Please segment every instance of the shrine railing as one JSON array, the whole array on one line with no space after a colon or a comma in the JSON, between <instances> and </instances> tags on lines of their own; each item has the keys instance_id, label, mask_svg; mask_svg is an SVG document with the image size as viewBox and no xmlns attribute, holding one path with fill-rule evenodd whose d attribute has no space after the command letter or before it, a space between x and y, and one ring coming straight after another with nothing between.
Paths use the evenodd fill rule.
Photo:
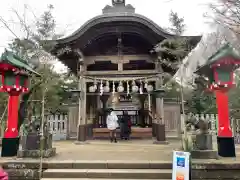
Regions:
<instances>
[{"instance_id":1,"label":"shrine railing","mask_svg":"<svg viewBox=\"0 0 240 180\"><path fill-rule=\"evenodd\" d=\"M49 132L53 135L53 140L65 140L67 138L68 120L68 115L66 114L47 114L49 115L45 115L45 122L47 122ZM41 121L41 116L32 116L31 120L32 122L36 122L38 125ZM22 126L21 131L22 135L24 135L25 134L25 130L24 126Z\"/></svg>"},{"instance_id":2,"label":"shrine railing","mask_svg":"<svg viewBox=\"0 0 240 180\"><path fill-rule=\"evenodd\" d=\"M186 115L186 118L184 118L182 115L181 120L181 128L182 132L183 132L185 124L185 119L189 119L190 119L192 115L196 118L196 122L200 120L201 119L203 119L209 122L209 129L211 134L216 137L217 135L217 126L218 114L190 114ZM235 138L235 142L236 144L240 144L240 119L232 118L230 118L230 122L233 133L233 135Z\"/></svg>"}]
</instances>

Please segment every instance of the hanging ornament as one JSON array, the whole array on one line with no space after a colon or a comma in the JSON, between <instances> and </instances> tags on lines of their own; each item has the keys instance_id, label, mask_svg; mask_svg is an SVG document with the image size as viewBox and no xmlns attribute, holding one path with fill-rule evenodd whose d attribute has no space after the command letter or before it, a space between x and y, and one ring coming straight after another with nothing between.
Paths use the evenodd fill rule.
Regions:
<instances>
[{"instance_id":1,"label":"hanging ornament","mask_svg":"<svg viewBox=\"0 0 240 180\"><path fill-rule=\"evenodd\" d=\"M149 84L148 86L147 84L147 92L152 92L153 90L153 86Z\"/></svg>"},{"instance_id":2,"label":"hanging ornament","mask_svg":"<svg viewBox=\"0 0 240 180\"><path fill-rule=\"evenodd\" d=\"M100 89L99 87L100 91L100 95L102 96L104 91L103 87L103 83L101 79L100 85Z\"/></svg>"},{"instance_id":3,"label":"hanging ornament","mask_svg":"<svg viewBox=\"0 0 240 180\"><path fill-rule=\"evenodd\" d=\"M140 94L143 94L143 87L141 79L140 82L140 89L139 90Z\"/></svg>"},{"instance_id":4,"label":"hanging ornament","mask_svg":"<svg viewBox=\"0 0 240 180\"><path fill-rule=\"evenodd\" d=\"M95 92L97 89L97 82L95 78L94 83Z\"/></svg>"},{"instance_id":5,"label":"hanging ornament","mask_svg":"<svg viewBox=\"0 0 240 180\"><path fill-rule=\"evenodd\" d=\"M113 80L113 89L112 94L114 95L116 91L115 86L115 82Z\"/></svg>"},{"instance_id":6,"label":"hanging ornament","mask_svg":"<svg viewBox=\"0 0 240 180\"><path fill-rule=\"evenodd\" d=\"M122 81L121 82L120 80L119 85L117 89L119 93L120 91L120 93L125 91L124 90L124 89Z\"/></svg>"},{"instance_id":7,"label":"hanging ornament","mask_svg":"<svg viewBox=\"0 0 240 180\"><path fill-rule=\"evenodd\" d=\"M133 93L137 93L139 89L138 86L137 86L135 81L133 81L132 84L132 91Z\"/></svg>"},{"instance_id":8,"label":"hanging ornament","mask_svg":"<svg viewBox=\"0 0 240 180\"><path fill-rule=\"evenodd\" d=\"M130 86L128 80L127 82L127 95L131 94L130 93Z\"/></svg>"},{"instance_id":9,"label":"hanging ornament","mask_svg":"<svg viewBox=\"0 0 240 180\"><path fill-rule=\"evenodd\" d=\"M96 90L94 86L90 86L89 88L89 92L92 93L94 93Z\"/></svg>"},{"instance_id":10,"label":"hanging ornament","mask_svg":"<svg viewBox=\"0 0 240 180\"><path fill-rule=\"evenodd\" d=\"M148 81L146 79L144 86L145 89L147 89L148 85Z\"/></svg>"},{"instance_id":11,"label":"hanging ornament","mask_svg":"<svg viewBox=\"0 0 240 180\"><path fill-rule=\"evenodd\" d=\"M105 93L106 93L110 92L109 81L107 81L106 84L103 89Z\"/></svg>"}]
</instances>

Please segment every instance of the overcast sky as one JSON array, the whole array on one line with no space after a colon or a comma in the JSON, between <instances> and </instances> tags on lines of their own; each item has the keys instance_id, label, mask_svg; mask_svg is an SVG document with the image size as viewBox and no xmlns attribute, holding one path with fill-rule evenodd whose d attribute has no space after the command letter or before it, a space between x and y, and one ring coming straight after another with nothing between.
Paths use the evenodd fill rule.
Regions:
<instances>
[{"instance_id":1,"label":"overcast sky","mask_svg":"<svg viewBox=\"0 0 240 180\"><path fill-rule=\"evenodd\" d=\"M57 31L66 35L70 34L76 30L84 23L91 18L102 13L102 9L108 4L111 5L111 0L38 0L6 0L8 1L1 0L0 5L0 16L9 24L12 31L19 37L25 36L22 32L16 17L16 14L13 13L13 9L17 10L21 16L25 13L27 23L31 25L34 21L34 15L39 17L50 3L55 7L53 13L57 23ZM208 5L211 0L126 0L126 4L132 4L136 9L136 13L141 14L151 19L161 27L169 27L169 14L171 10L178 13L181 17L184 17L187 28L186 35L198 35L210 30L209 29L206 18L202 15L208 11ZM0 54L14 36L0 21Z\"/></svg>"},{"instance_id":2,"label":"overcast sky","mask_svg":"<svg viewBox=\"0 0 240 180\"><path fill-rule=\"evenodd\" d=\"M19 27L16 23L16 18L14 14L11 9L16 9L23 15L24 4L28 5L27 6L26 15L28 23L31 24L33 21L33 16L31 10L38 17L46 8L49 3L55 6L54 15L56 19L58 26L58 31L63 32L67 35L77 29L85 22L89 19L95 16L100 14L103 7L108 4L111 4L111 0L67 0L69 1L61 0L15 0L8 0L6 1L1 1L0 6L0 16L10 23L12 30L19 36L23 35L19 31ZM200 34L208 29L207 27L206 20L202 15L207 11L208 7L207 5L211 0L126 0L126 4L131 4L135 7L138 14L142 14L156 22L159 26L164 27L168 27L169 24L168 19L169 12L172 10L179 13L180 16L184 17L187 28L186 34L191 35L196 35ZM13 36L1 23L0 28L0 46L6 46L8 40L12 39Z\"/></svg>"}]
</instances>

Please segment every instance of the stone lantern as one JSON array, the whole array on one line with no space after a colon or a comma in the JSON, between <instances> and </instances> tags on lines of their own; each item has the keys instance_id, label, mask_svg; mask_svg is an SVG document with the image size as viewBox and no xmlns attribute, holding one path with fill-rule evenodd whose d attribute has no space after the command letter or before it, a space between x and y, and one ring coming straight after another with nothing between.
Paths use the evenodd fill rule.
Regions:
<instances>
[{"instance_id":1,"label":"stone lantern","mask_svg":"<svg viewBox=\"0 0 240 180\"><path fill-rule=\"evenodd\" d=\"M156 103L160 103L160 109L156 109L156 113L157 112L160 112L160 114L158 113L157 114L155 121L155 123L153 129L154 132L156 137L156 141L153 143L157 144L161 144L166 143L166 139L165 126L163 118L164 118L164 109L163 98L165 94L165 89L161 88L154 90L153 94L155 95L156 99Z\"/></svg>"},{"instance_id":2,"label":"stone lantern","mask_svg":"<svg viewBox=\"0 0 240 180\"><path fill-rule=\"evenodd\" d=\"M2 150L1 155L2 157L13 156L17 155L19 141L18 124L18 116L19 96L23 93L28 91L28 85L29 87L28 78L33 74L41 76L31 68L26 61L17 56L11 52L6 50L2 55L0 59L0 67L1 81L0 79L1 84L0 88L2 92L6 92L9 94L8 107L8 115L7 126L4 134L4 138L2 140Z\"/></svg>"},{"instance_id":3,"label":"stone lantern","mask_svg":"<svg viewBox=\"0 0 240 180\"><path fill-rule=\"evenodd\" d=\"M228 97L227 93L234 85L234 70L239 68L240 62L240 55L228 44L227 44L221 48L214 54L209 58L207 62L196 71L197 74L207 77L208 81L208 90L214 92L216 96L216 102L218 110L218 135L217 139L218 143L218 152L219 156L226 157L236 157L235 150L235 144L232 130L230 125L229 114L228 101Z\"/></svg>"}]
</instances>

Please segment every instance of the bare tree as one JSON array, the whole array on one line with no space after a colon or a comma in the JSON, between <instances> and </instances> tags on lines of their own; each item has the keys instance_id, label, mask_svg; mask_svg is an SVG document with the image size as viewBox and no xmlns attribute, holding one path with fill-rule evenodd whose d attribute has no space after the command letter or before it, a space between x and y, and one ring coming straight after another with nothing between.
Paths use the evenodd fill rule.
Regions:
<instances>
[{"instance_id":1,"label":"bare tree","mask_svg":"<svg viewBox=\"0 0 240 180\"><path fill-rule=\"evenodd\" d=\"M228 28L232 30L236 33L239 34L240 32L240 0L218 0L213 3L210 4L210 7L213 11L213 15L211 16L215 23Z\"/></svg>"}]
</instances>

